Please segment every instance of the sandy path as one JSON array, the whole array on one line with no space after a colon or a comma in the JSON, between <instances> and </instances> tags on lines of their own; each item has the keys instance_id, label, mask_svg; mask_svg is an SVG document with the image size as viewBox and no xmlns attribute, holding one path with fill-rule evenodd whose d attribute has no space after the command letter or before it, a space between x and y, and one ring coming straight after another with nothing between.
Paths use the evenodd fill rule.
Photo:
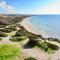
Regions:
<instances>
[{"instance_id":1,"label":"sandy path","mask_svg":"<svg viewBox=\"0 0 60 60\"><path fill-rule=\"evenodd\" d=\"M9 40L11 36L15 34L17 32L15 31L14 31L10 33L9 34L7 37L2 37L2 41L0 41L0 44L6 44L7 43L8 44L15 43Z\"/></svg>"},{"instance_id":2,"label":"sandy path","mask_svg":"<svg viewBox=\"0 0 60 60\"><path fill-rule=\"evenodd\" d=\"M34 48L35 49L22 49L22 51L25 57L33 57L37 59L38 60L48 60L48 56L44 53L41 52Z\"/></svg>"},{"instance_id":3,"label":"sandy path","mask_svg":"<svg viewBox=\"0 0 60 60\"><path fill-rule=\"evenodd\" d=\"M49 55L45 53L39 49L33 48L22 48L21 46L21 50L24 56L27 57L33 57L37 59L38 60L60 60L60 49L57 51L56 52ZM60 44L56 43L59 47L60 48Z\"/></svg>"},{"instance_id":4,"label":"sandy path","mask_svg":"<svg viewBox=\"0 0 60 60\"><path fill-rule=\"evenodd\" d=\"M50 56L51 60L60 60L60 43L59 45L59 50L55 52L55 53Z\"/></svg>"}]
</instances>

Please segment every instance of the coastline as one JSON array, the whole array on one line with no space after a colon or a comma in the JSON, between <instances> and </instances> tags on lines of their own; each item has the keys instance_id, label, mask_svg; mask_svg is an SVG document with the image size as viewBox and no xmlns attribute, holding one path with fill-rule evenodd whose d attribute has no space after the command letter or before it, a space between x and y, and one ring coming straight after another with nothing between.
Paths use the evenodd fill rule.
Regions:
<instances>
[{"instance_id":1,"label":"coastline","mask_svg":"<svg viewBox=\"0 0 60 60\"><path fill-rule=\"evenodd\" d=\"M60 39L60 37L57 35L56 37L55 33L50 32L46 31L43 30L38 28L38 27L33 25L29 20L30 20L30 17L26 17L28 18L24 18L22 22L21 23L21 24L26 30L35 34L41 35L43 38L55 38Z\"/></svg>"},{"instance_id":2,"label":"coastline","mask_svg":"<svg viewBox=\"0 0 60 60\"><path fill-rule=\"evenodd\" d=\"M43 52L42 51L38 52L40 50L28 49L24 49L26 50L21 49L24 51L23 53L27 54L27 56L32 56L38 59L38 60L42 59L41 60L43 59L44 60L52 59L50 60L58 60L60 56L60 45L59 45L60 43L52 42L51 40L52 43L58 45L59 47L59 50L54 53L48 55ZM46 33L42 31L42 32L36 29L36 27L35 27L30 23L29 18L25 18L22 22L21 24L24 28L30 32L37 34L43 33L42 34L44 33ZM38 58L37 56L38 54ZM47 34L45 34L45 35L46 35ZM31 52L31 53L30 54L30 52ZM31 54L32 54L33 55L31 55ZM35 54L36 54L36 55L35 56ZM41 55L40 56L40 54L41 54ZM40 58L39 59L39 57L40 57Z\"/></svg>"},{"instance_id":3,"label":"coastline","mask_svg":"<svg viewBox=\"0 0 60 60\"><path fill-rule=\"evenodd\" d=\"M32 25L30 21L29 22L29 17L22 20L24 21L21 22L21 26L23 26L26 30L35 34L40 34L38 29L36 29L36 27Z\"/></svg>"},{"instance_id":4,"label":"coastline","mask_svg":"<svg viewBox=\"0 0 60 60\"><path fill-rule=\"evenodd\" d=\"M24 21L21 22L21 26L22 26L28 31L38 35L42 35L42 37L47 38L49 37L48 33L42 30L40 30L29 21L30 18L28 17L22 20Z\"/></svg>"}]
</instances>

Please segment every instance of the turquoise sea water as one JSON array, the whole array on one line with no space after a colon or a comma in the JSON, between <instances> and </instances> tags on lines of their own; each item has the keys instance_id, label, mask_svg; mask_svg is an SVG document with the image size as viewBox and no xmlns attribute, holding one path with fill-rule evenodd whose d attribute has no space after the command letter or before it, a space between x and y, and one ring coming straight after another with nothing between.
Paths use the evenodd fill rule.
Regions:
<instances>
[{"instance_id":1,"label":"turquoise sea water","mask_svg":"<svg viewBox=\"0 0 60 60\"><path fill-rule=\"evenodd\" d=\"M35 25L36 29L38 29L39 31L43 31L43 35L45 35L49 37L60 38L60 15L39 15L37 16L31 16L29 19L29 20L34 27Z\"/></svg>"}]
</instances>

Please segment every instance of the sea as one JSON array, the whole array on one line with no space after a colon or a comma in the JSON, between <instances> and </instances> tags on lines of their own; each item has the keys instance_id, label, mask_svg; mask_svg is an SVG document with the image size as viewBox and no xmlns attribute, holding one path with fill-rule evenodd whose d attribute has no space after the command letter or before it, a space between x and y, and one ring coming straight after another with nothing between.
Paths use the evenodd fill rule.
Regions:
<instances>
[{"instance_id":1,"label":"sea","mask_svg":"<svg viewBox=\"0 0 60 60\"><path fill-rule=\"evenodd\" d=\"M39 33L40 34L44 37L46 38L50 37L51 38L56 38L60 39L60 15L33 15L35 16L30 16L29 18L29 22L33 25L31 26L35 26Z\"/></svg>"}]
</instances>

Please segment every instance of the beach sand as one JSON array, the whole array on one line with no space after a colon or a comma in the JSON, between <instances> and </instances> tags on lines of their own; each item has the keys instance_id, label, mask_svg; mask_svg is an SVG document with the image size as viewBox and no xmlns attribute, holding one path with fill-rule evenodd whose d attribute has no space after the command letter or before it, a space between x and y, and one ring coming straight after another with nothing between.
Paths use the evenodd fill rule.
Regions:
<instances>
[{"instance_id":1,"label":"beach sand","mask_svg":"<svg viewBox=\"0 0 60 60\"><path fill-rule=\"evenodd\" d=\"M26 18L22 21L21 25L25 27L24 28L30 32L35 33L33 34L38 34L39 36L39 34L43 36L41 37L48 38L49 36L49 34L43 30L39 30L37 26L35 26L29 21L29 17L27 18Z\"/></svg>"},{"instance_id":2,"label":"beach sand","mask_svg":"<svg viewBox=\"0 0 60 60\"><path fill-rule=\"evenodd\" d=\"M25 27L24 28L30 32L37 34L39 34L39 30L35 28L37 27L33 26L29 20L29 18L25 18L22 22L21 25Z\"/></svg>"}]
</instances>

